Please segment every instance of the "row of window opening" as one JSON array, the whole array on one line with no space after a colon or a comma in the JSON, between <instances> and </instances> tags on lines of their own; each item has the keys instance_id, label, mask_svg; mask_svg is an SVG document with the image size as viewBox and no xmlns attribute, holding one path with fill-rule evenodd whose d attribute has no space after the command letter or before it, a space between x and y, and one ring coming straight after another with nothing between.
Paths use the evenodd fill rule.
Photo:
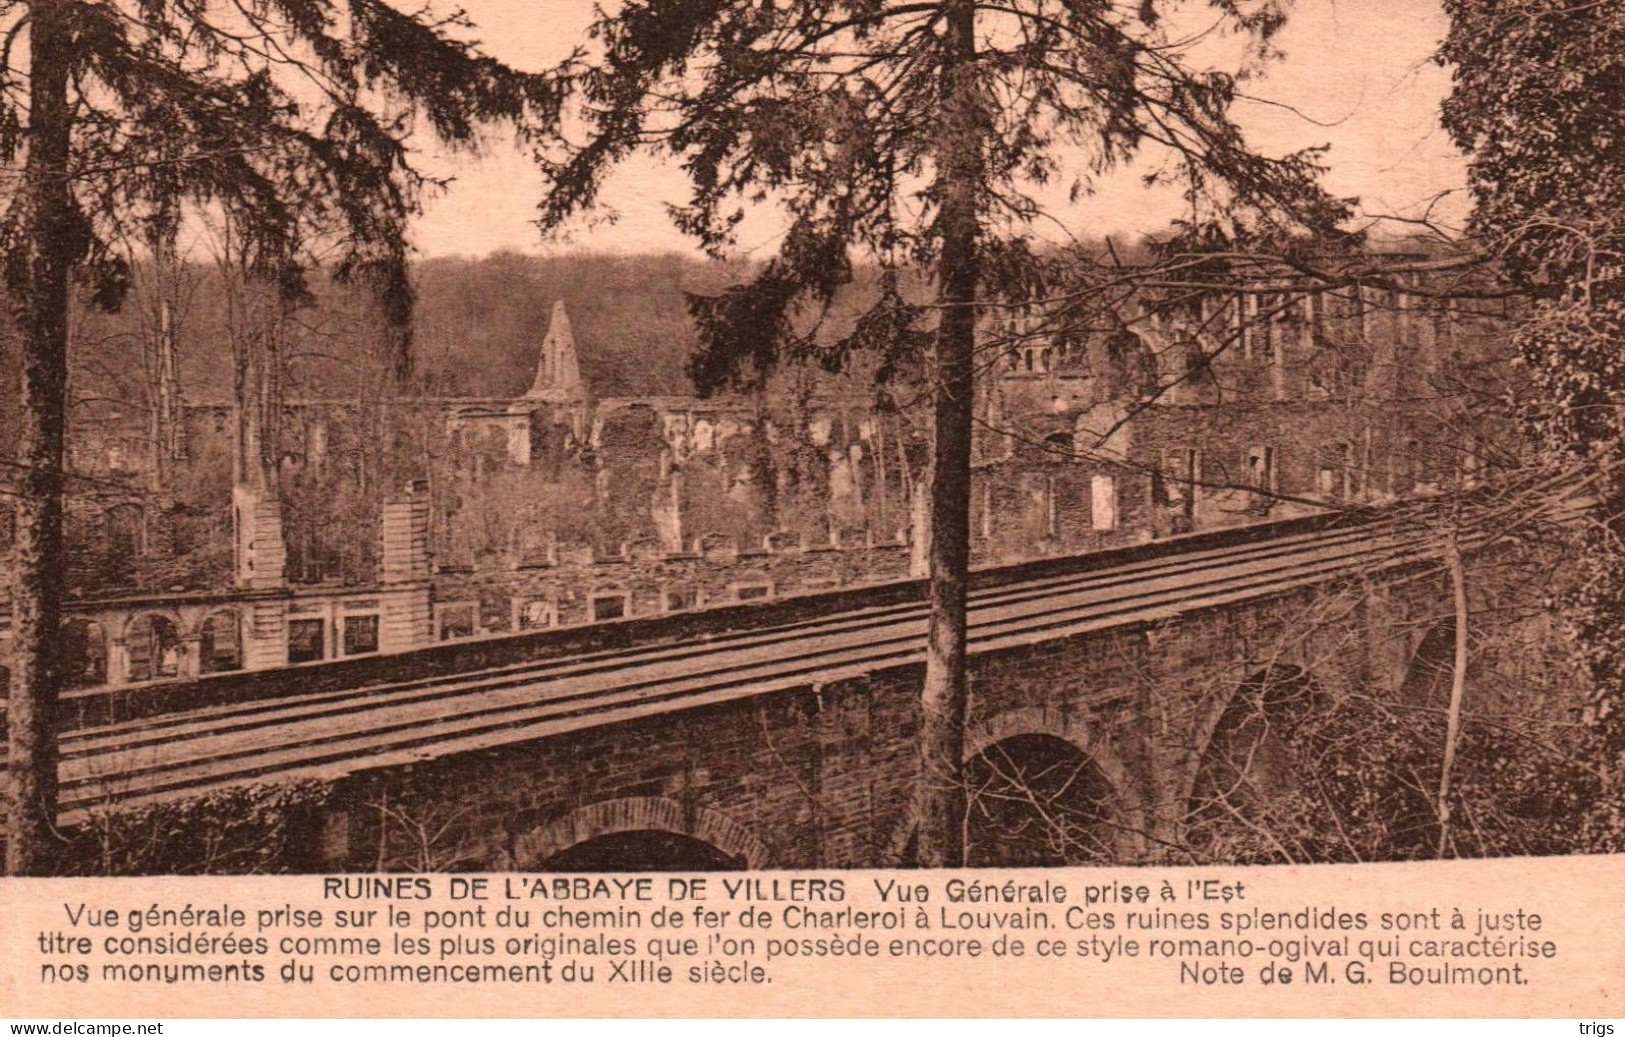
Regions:
<instances>
[{"instance_id":1,"label":"row of window opening","mask_svg":"<svg viewBox=\"0 0 1625 1037\"><path fill-rule=\"evenodd\" d=\"M696 609L704 605L761 601L775 596L776 586L770 581L746 581L730 584L726 599L710 599L697 587L684 585L662 587L653 614L668 614ZM465 600L440 603L435 606L434 626L437 640L443 641L470 638L504 631L483 617L481 601ZM620 588L595 590L586 596L584 622L595 623L632 618L640 613L634 606L633 592ZM548 629L563 625L558 604L551 598L512 598L511 630L524 631Z\"/></svg>"}]
</instances>

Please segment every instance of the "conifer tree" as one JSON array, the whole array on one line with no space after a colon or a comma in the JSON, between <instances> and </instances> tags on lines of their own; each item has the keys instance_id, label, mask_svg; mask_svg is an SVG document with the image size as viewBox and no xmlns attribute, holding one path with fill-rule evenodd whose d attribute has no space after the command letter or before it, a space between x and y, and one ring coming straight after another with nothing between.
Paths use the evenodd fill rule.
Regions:
<instances>
[{"instance_id":1,"label":"conifer tree","mask_svg":"<svg viewBox=\"0 0 1625 1037\"><path fill-rule=\"evenodd\" d=\"M1030 297L1040 272L1030 240L1053 187L1082 200L1103 173L1146 151L1152 179L1183 182L1191 240L1233 239L1336 226L1347 210L1318 190L1316 151L1266 158L1251 149L1228 113L1247 80L1269 56L1286 14L1277 0L630 0L596 19L590 43L557 70L575 137L539 152L551 188L541 206L541 224L553 228L596 203L606 176L619 161L640 149L663 153L683 167L693 187L690 201L673 212L678 225L716 255L726 255L749 207L774 202L788 225L777 254L750 282L690 303L705 343L690 368L701 391L758 384L780 363L812 359L838 369L853 349L878 350L880 377L921 364L933 399L928 655L922 702L919 789L915 806L918 864L950 867L963 862L966 605L975 371L998 358L978 356L977 319L991 301ZM837 342L819 336L817 321L862 259L886 270L879 301ZM1230 35L1247 54L1236 72L1193 71L1185 61L1193 49ZM910 304L898 288L900 271L912 265L932 272L936 295L930 305Z\"/></svg>"},{"instance_id":2,"label":"conifer tree","mask_svg":"<svg viewBox=\"0 0 1625 1037\"><path fill-rule=\"evenodd\" d=\"M429 181L416 170L408 136L425 128L448 146L473 147L480 124L496 120L531 129L550 123L557 96L546 76L517 74L469 43L466 18L404 12L378 0L0 0L0 157L17 172L6 180L0 223L0 265L22 343L21 493L13 578L13 664L8 709L10 791L7 815L7 871L35 875L51 868L56 806L55 713L59 678L54 661L63 592L64 417L71 294L77 284L96 305L117 307L129 281L123 242L144 240L184 205L230 220L259 276L289 299L300 296L310 247L318 238L337 248L337 273L377 288L395 332L395 370L409 371L407 223Z\"/></svg>"}]
</instances>

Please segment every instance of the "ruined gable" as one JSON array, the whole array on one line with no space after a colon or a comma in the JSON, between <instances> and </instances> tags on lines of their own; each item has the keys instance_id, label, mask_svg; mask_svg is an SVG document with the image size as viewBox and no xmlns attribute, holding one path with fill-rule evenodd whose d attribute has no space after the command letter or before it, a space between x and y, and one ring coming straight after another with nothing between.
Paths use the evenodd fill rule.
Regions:
<instances>
[{"instance_id":1,"label":"ruined gable","mask_svg":"<svg viewBox=\"0 0 1625 1037\"><path fill-rule=\"evenodd\" d=\"M555 403L571 403L584 401L587 395L582 376L570 319L563 300L559 300L554 305L547 332L542 345L534 379L524 398Z\"/></svg>"}]
</instances>

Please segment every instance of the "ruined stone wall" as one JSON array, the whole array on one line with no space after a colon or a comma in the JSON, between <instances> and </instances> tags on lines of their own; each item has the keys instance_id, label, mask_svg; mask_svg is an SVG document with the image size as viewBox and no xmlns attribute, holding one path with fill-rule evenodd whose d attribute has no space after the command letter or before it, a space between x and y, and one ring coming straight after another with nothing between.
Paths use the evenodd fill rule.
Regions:
<instances>
[{"instance_id":1,"label":"ruined stone wall","mask_svg":"<svg viewBox=\"0 0 1625 1037\"><path fill-rule=\"evenodd\" d=\"M1493 315L1446 313L1421 299L1369 292L1298 298L1273 322L1258 316L1285 298L1222 293L1182 314L1145 309L1115 332L1013 354L988 378L972 507L975 558L979 565L1079 551L1286 514L1324 502L1375 500L1449 482L1460 465L1460 428L1443 424L1439 378L1483 353L1503 328ZM591 400L583 384L543 399L290 402L277 431L289 582L365 586L376 577L372 547L381 499L423 481L434 502L433 561L450 577L481 572L528 572L584 548L603 558L651 541L674 555L726 538L747 552L769 535L800 544L892 542L909 527L910 497L928 465L922 434L910 417L875 413L853 384L820 381L798 392L719 401L680 396ZM87 492L69 519L79 593L225 586L232 424L229 407L189 409L185 456L161 502L144 498L146 544L134 559L115 558L98 540L107 502ZM122 458L127 482L140 476L138 452L118 445L116 429L77 429L80 453ZM569 591L536 576L520 593L554 598L561 616L594 589L595 572ZM641 613L680 572L632 579L633 608ZM1197 452L1204 489L1170 492L1188 450ZM1273 501L1247 491L1260 480L1252 451L1268 451L1268 489L1298 501ZM1188 338L1208 353L1208 369L1178 383L1190 358ZM697 577L697 595L712 601L734 581ZM772 582L805 587L840 575L790 573ZM502 609L486 608L477 627L502 630ZM763 565L741 558L740 579L763 579ZM1094 432L1115 427L1112 442L1100 445Z\"/></svg>"},{"instance_id":2,"label":"ruined stone wall","mask_svg":"<svg viewBox=\"0 0 1625 1037\"><path fill-rule=\"evenodd\" d=\"M232 555L229 508L224 504L209 509L164 495L106 488L98 494L73 496L66 503L64 521L67 563L66 578L70 599L144 590L201 591L230 585Z\"/></svg>"},{"instance_id":3,"label":"ruined stone wall","mask_svg":"<svg viewBox=\"0 0 1625 1037\"><path fill-rule=\"evenodd\" d=\"M786 547L772 552L747 545L742 551L731 544L712 544L702 553L665 553L652 543L633 545L626 553L593 558L566 551L555 564L461 573L443 572L434 577L434 595L438 604L478 603L479 626L474 635L593 622L593 600L628 596L623 613L612 618L658 615L704 607L899 579L907 576L907 549L897 544L839 549L824 545Z\"/></svg>"}]
</instances>

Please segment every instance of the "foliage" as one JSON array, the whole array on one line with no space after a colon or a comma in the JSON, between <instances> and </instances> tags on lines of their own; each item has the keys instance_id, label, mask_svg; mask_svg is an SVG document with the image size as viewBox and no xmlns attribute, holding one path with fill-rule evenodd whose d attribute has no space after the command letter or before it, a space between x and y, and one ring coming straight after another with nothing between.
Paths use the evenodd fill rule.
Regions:
<instances>
[{"instance_id":1,"label":"foliage","mask_svg":"<svg viewBox=\"0 0 1625 1037\"><path fill-rule=\"evenodd\" d=\"M295 873L317 870L324 811L332 794L331 784L311 778L226 786L193 796L132 806L112 805L91 808L89 818L68 833L69 841L62 854L61 873L70 875L237 874Z\"/></svg>"},{"instance_id":2,"label":"foliage","mask_svg":"<svg viewBox=\"0 0 1625 1037\"><path fill-rule=\"evenodd\" d=\"M666 254L535 256L499 252L482 258L439 257L415 260L410 269L414 300L414 370L422 391L442 396L515 397L529 388L554 302L564 301L574 327L585 381L595 397L690 394L694 391L684 367L698 340L685 305L685 293L717 291L749 271L743 267ZM312 270L305 280L310 301L287 327L285 398L353 398L374 392L379 368L368 347L376 323L367 295L335 282L329 271ZM107 314L80 303L73 309L70 363L73 368L71 425L133 424L143 418L146 392L141 382L142 312L132 305ZM227 333L224 274L189 252L189 305L176 330L181 395L189 406L223 406L232 403L231 369L218 355ZM3 329L0 340L0 434L17 411L18 365L12 329ZM150 281L145 260L136 260L134 293L140 297ZM8 454L13 439L0 435L0 452Z\"/></svg>"},{"instance_id":3,"label":"foliage","mask_svg":"<svg viewBox=\"0 0 1625 1037\"><path fill-rule=\"evenodd\" d=\"M610 14L600 9L592 28L593 49L576 54L558 70L568 109L586 128L586 137L538 149L550 190L541 207L541 224L552 229L595 203L609 169L636 150L662 151L684 166L692 187L688 204L672 210L676 223L715 256L730 250L749 209L771 203L787 224L777 254L747 283L690 302L704 344L689 367L700 391L764 384L783 361L813 359L836 371L858 350L881 356L873 371L882 379L930 353L933 438L929 537L930 613L917 809L920 861L940 865L963 861L962 743L966 696L964 657L977 311L992 299L1030 299L1038 278L1029 238L1046 184L1068 180L1074 200L1088 194L1097 176L1152 146L1162 151L1166 170L1185 184L1193 222L1223 231L1335 226L1348 210L1318 189L1313 151L1268 160L1250 149L1227 112L1285 20L1281 2L1146 0L1136 5L1039 0L992 4L968 0L794 0L781 4L735 0L631 1ZM1193 43L1178 23L1204 10L1247 45L1242 74L1194 71L1186 65ZM881 292L851 333L831 341L817 333L820 319L851 280L860 257L881 266ZM935 304L912 306L899 290L898 272L912 266L935 276Z\"/></svg>"},{"instance_id":4,"label":"foliage","mask_svg":"<svg viewBox=\"0 0 1625 1037\"><path fill-rule=\"evenodd\" d=\"M1625 393L1625 359L1620 350L1625 338L1625 297L1587 302L1569 300L1547 302L1519 331L1518 342L1538 394L1529 418L1554 461L1585 464L1598 473L1600 520L1586 525L1578 535L1585 550L1580 562L1583 577L1561 602L1578 650L1596 687L1588 718L1603 730L1609 750L1625 755L1625 542L1625 419L1617 403Z\"/></svg>"},{"instance_id":5,"label":"foliage","mask_svg":"<svg viewBox=\"0 0 1625 1037\"><path fill-rule=\"evenodd\" d=\"M1439 822L1434 807L1446 724L1442 710L1372 689L1339 693L1308 689L1272 703L1244 695L1210 750L1193 799L1187 837L1195 860L1226 863L1323 862L1424 859L1435 857ZM1585 815L1600 795L1584 732L1564 741L1561 753L1547 742L1549 725L1468 713L1453 774L1451 855L1465 857L1574 853L1589 847Z\"/></svg>"},{"instance_id":6,"label":"foliage","mask_svg":"<svg viewBox=\"0 0 1625 1037\"><path fill-rule=\"evenodd\" d=\"M167 254L188 205L221 219L232 236L230 261L287 305L305 296L304 269L317 243L333 247L337 276L371 286L387 324L388 366L400 381L410 369L405 229L429 181L414 169L410 140L422 128L452 148L472 148L480 124L503 120L525 131L557 114L557 92L548 77L515 73L460 38L469 27L461 14L403 13L383 0L150 3L139 0L28 0L0 4L0 160L13 170L0 211L0 271L22 342L23 376L21 449L24 483L14 580L14 680L9 706L9 870L28 873L42 868L56 799L56 750L50 710L58 688L53 661L62 593L63 438L73 281L98 309L120 306L131 282L128 255L140 242Z\"/></svg>"},{"instance_id":7,"label":"foliage","mask_svg":"<svg viewBox=\"0 0 1625 1037\"><path fill-rule=\"evenodd\" d=\"M905 333L929 316L897 290L882 290L854 331L829 342L810 332L797 312L824 310L854 275L854 249L886 270L932 266L938 256L943 134L942 71L950 60L945 25L952 3L801 2L778 5L714 1L678 4L633 3L594 24L595 53L579 55L561 71L592 133L584 145L543 152L552 189L542 205L543 226L556 226L595 202L607 169L636 148L655 147L682 162L694 186L690 199L673 217L715 255L728 251L749 207L772 198L790 223L778 253L750 282L691 303L706 344L691 368L702 389L763 378L783 356L814 356L834 366L859 347L916 352L929 343ZM1098 175L1146 150L1166 161L1153 178L1182 180L1189 195L1192 225L1235 237L1303 227L1330 231L1347 211L1315 187L1317 151L1266 159L1253 152L1225 112L1264 58L1284 19L1284 4L1148 2L1136 6L1032 1L977 8L975 138L954 144L981 155L976 208L985 233L979 247L985 296L1030 292L1039 264L1022 238L1041 213L1040 194L1050 183L1069 183L1074 199L1086 196ZM1190 44L1173 28L1205 6L1217 9L1224 30L1248 40L1249 60L1239 73L1189 71L1183 64Z\"/></svg>"},{"instance_id":8,"label":"foliage","mask_svg":"<svg viewBox=\"0 0 1625 1037\"><path fill-rule=\"evenodd\" d=\"M429 180L414 170L409 138L420 125L450 147L472 148L481 122L544 119L555 109L554 91L544 77L515 73L457 37L469 27L463 17L401 12L380 0L335 5L323 0L274 0L253 6L216 3L166 5L68 2L60 5L74 109L71 144L75 260L92 298L115 305L130 283L123 247L184 200L206 206L235 225L256 268L295 295L302 290L300 262L323 236L336 243L335 268L341 277L375 282L391 316L407 304L405 226ZM11 163L29 146L27 71L10 50L0 108L0 153ZM21 210L13 203L0 227L14 292L27 285L27 272L17 268ZM4 11L9 39L27 26L28 6L13 3Z\"/></svg>"},{"instance_id":9,"label":"foliage","mask_svg":"<svg viewBox=\"0 0 1625 1037\"><path fill-rule=\"evenodd\" d=\"M1625 329L1625 106L1625 11L1617 4L1568 3L1564 0L1448 0L1451 28L1438 57L1454 66L1455 87L1444 108L1444 125L1470 157L1474 233L1500 258L1509 276L1541 301L1519 334L1518 344L1539 392L1528 416L1552 466L1583 466L1599 476L1596 518L1576 534L1581 580L1561 602L1593 681L1595 694L1589 712L1613 758L1616 783L1625 766L1625 555L1620 538L1625 529L1625 447L1618 404L1625 384L1620 345ZM1615 841L1625 838L1625 825L1617 815L1611 822Z\"/></svg>"},{"instance_id":10,"label":"foliage","mask_svg":"<svg viewBox=\"0 0 1625 1037\"><path fill-rule=\"evenodd\" d=\"M1625 95L1625 11L1615 4L1572 3L1568 0L1446 0L1451 26L1438 58L1452 67L1455 85L1443 108L1443 125L1470 157L1470 180L1475 202L1471 228L1517 282L1547 297L1619 292L1625 215L1625 134L1620 127Z\"/></svg>"}]
</instances>

